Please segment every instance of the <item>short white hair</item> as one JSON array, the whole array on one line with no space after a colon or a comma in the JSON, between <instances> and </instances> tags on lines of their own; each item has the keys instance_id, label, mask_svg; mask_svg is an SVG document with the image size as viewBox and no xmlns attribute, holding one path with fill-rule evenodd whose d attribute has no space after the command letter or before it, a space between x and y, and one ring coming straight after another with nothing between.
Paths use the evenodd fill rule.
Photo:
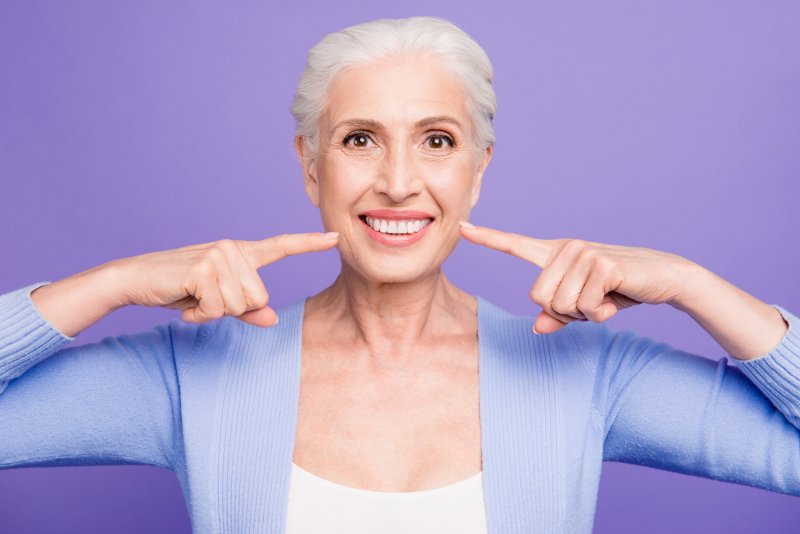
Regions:
<instances>
[{"instance_id":1,"label":"short white hair","mask_svg":"<svg viewBox=\"0 0 800 534\"><path fill-rule=\"evenodd\" d=\"M309 51L306 67L300 78L290 111L297 121L295 134L302 137L313 158L317 154L318 146L319 121L326 103L326 93L332 82L345 70L374 60L403 55L432 55L456 75L467 95L467 107L472 120L473 140L476 150L482 151L495 142L492 122L496 111L496 97L492 86L493 68L487 54L469 35L451 22L436 17L413 17L401 19L380 19L348 27L327 35Z\"/></svg>"}]
</instances>

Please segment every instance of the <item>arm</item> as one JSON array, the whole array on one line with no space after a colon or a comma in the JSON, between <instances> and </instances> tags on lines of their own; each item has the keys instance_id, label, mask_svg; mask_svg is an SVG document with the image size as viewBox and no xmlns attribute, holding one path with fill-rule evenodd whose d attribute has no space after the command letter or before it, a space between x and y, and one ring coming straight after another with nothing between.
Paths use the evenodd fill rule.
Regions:
<instances>
[{"instance_id":1,"label":"arm","mask_svg":"<svg viewBox=\"0 0 800 534\"><path fill-rule=\"evenodd\" d=\"M800 496L800 421L795 415L800 405L800 373L790 371L800 366L800 320L785 309L775 306L790 327L772 350L758 358L743 363L749 366L759 366L761 373L753 382L737 367L729 365L726 359L715 362L628 331L618 332L601 325L585 323L581 336L572 330L585 354L596 359L599 412L605 415L605 435L604 460L626 462L743 484ZM776 384L780 384L782 405L773 404Z\"/></svg>"},{"instance_id":2,"label":"arm","mask_svg":"<svg viewBox=\"0 0 800 534\"><path fill-rule=\"evenodd\" d=\"M680 283L675 284L678 290L670 305L688 314L717 341L726 352L738 362L757 358L769 352L787 332L788 324L777 306L771 306L732 284L699 264L690 262L678 270Z\"/></svg>"},{"instance_id":3,"label":"arm","mask_svg":"<svg viewBox=\"0 0 800 534\"><path fill-rule=\"evenodd\" d=\"M136 334L105 338L99 342L78 347L66 347L74 339L55 329L35 307L30 297L32 291L44 283L38 283L0 296L0 430L0 468L31 466L120 464L137 463L173 468L181 440L179 383L175 363L175 354L195 350L217 324L191 325L176 321Z\"/></svg>"},{"instance_id":4,"label":"arm","mask_svg":"<svg viewBox=\"0 0 800 534\"><path fill-rule=\"evenodd\" d=\"M35 284L29 295L35 308L53 328L68 338L73 338L90 326L112 312L126 305L126 299L122 290L126 286L125 279L126 273L119 260L114 260L54 282ZM74 311L80 309L80 314Z\"/></svg>"},{"instance_id":5,"label":"arm","mask_svg":"<svg viewBox=\"0 0 800 534\"><path fill-rule=\"evenodd\" d=\"M534 333L552 333L577 321L583 321L568 330L595 374L592 407L604 424L604 458L641 464L800 494L800 409L800 335L796 318L783 309L765 304L702 267L677 255L647 248L610 245L577 239L540 239L462 223L461 234L469 240L518 257L543 268L530 292L531 299L543 308L533 325ZM630 332L615 332L601 324L622 309L643 303L669 304L691 315L742 366L742 370L723 362L713 362Z\"/></svg>"},{"instance_id":6,"label":"arm","mask_svg":"<svg viewBox=\"0 0 800 534\"><path fill-rule=\"evenodd\" d=\"M6 388L9 382L75 339L79 333L115 310L124 306L124 298L120 289L122 273L116 262L109 262L55 282L39 282L0 296L0 394Z\"/></svg>"},{"instance_id":7,"label":"arm","mask_svg":"<svg viewBox=\"0 0 800 534\"><path fill-rule=\"evenodd\" d=\"M55 283L40 283L0 296L0 467L101 463L143 463L172 467L182 449L181 386L177 363L194 357L228 316L261 327L273 326L278 320L256 269L291 255L326 250L337 244L337 232L300 234L284 234L257 241L222 240L120 259L88 270ZM63 348L81 331L115 309L128 305L160 306L183 310L181 317L192 325L177 320L142 333L106 338L92 345Z\"/></svg>"},{"instance_id":8,"label":"arm","mask_svg":"<svg viewBox=\"0 0 800 534\"><path fill-rule=\"evenodd\" d=\"M4 391L10 380L17 377L73 340L74 338L66 335L54 328L46 320L38 318L38 312L31 302L30 293L50 282L40 282L0 296L0 394Z\"/></svg>"}]
</instances>

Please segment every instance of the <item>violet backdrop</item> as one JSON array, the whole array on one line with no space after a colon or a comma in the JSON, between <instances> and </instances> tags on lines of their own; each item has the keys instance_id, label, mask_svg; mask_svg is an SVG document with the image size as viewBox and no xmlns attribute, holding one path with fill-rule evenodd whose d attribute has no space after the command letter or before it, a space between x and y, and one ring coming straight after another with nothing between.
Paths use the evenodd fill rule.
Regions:
<instances>
[{"instance_id":1,"label":"violet backdrop","mask_svg":"<svg viewBox=\"0 0 800 534\"><path fill-rule=\"evenodd\" d=\"M326 33L375 18L432 15L448 18L466 30L485 48L494 63L498 101L496 151L471 221L537 237L570 237L670 251L694 260L761 299L800 313L800 253L796 207L800 194L800 2L686 2L526 3L406 0L394 5L345 0L284 3L109 2L5 0L0 6L0 246L0 294L40 280L57 280L112 259L222 238L259 239L279 233L321 230L319 215L304 195L298 163L292 150L293 121L288 108L308 50ZM0 531L17 533L190 532L187 512L175 474L150 466L94 466L0 470ZM601 533L799 532L800 500L792 496L635 466L605 464L594 531ZM518 314L537 314L527 293L540 269L511 257L461 241L444 270L457 285ZM610 328L629 329L716 360L725 352L691 318L667 306L642 305L624 311L609 321ZM284 259L260 270L276 308L322 289L334 279L339 265L336 251ZM140 331L180 315L167 309L129 308L116 312L82 333L75 344L94 342L105 336Z\"/></svg>"}]
</instances>

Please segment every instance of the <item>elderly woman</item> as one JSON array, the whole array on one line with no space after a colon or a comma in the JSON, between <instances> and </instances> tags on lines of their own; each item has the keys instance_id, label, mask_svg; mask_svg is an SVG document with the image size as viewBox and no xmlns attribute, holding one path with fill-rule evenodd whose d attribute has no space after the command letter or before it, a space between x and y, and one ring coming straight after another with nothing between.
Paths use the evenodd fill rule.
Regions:
<instances>
[{"instance_id":1,"label":"elderly woman","mask_svg":"<svg viewBox=\"0 0 800 534\"><path fill-rule=\"evenodd\" d=\"M625 461L800 495L800 322L784 308L764 303L691 261L670 253L570 239L538 239L467 224L492 154L495 104L491 64L482 49L456 26L437 18L372 21L328 35L312 49L292 107L298 123L296 142L308 198L319 208L326 233L282 235L255 242L228 239L116 260L56 282L38 282L0 297L0 467L146 463L177 472L196 532L476 533L591 532L602 461ZM462 237L542 267L529 296L543 309L537 318L515 316L450 284L440 267ZM714 362L599 323L635 303L668 304L692 316L738 363ZM268 294L256 270L289 255L335 248L341 256L341 272L330 288L276 311L268 306ZM130 304L182 309L182 320L79 347L66 347L82 330L116 309Z\"/></svg>"}]
</instances>

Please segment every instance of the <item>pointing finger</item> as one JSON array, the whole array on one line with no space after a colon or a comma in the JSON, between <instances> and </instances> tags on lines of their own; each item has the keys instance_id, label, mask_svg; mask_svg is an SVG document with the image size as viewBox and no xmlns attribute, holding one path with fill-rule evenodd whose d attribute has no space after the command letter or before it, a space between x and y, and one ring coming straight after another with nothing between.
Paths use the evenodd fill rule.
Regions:
<instances>
[{"instance_id":1,"label":"pointing finger","mask_svg":"<svg viewBox=\"0 0 800 534\"><path fill-rule=\"evenodd\" d=\"M532 263L542 268L546 267L550 260L555 246L552 240L537 239L519 234L505 232L488 227L471 225L470 223L461 222L461 235L473 242L499 251L505 252Z\"/></svg>"},{"instance_id":2,"label":"pointing finger","mask_svg":"<svg viewBox=\"0 0 800 534\"><path fill-rule=\"evenodd\" d=\"M256 241L238 241L246 256L256 269L284 258L288 256L326 250L337 244L338 240L338 232L330 232L326 233L314 232L313 233L283 234Z\"/></svg>"}]
</instances>

